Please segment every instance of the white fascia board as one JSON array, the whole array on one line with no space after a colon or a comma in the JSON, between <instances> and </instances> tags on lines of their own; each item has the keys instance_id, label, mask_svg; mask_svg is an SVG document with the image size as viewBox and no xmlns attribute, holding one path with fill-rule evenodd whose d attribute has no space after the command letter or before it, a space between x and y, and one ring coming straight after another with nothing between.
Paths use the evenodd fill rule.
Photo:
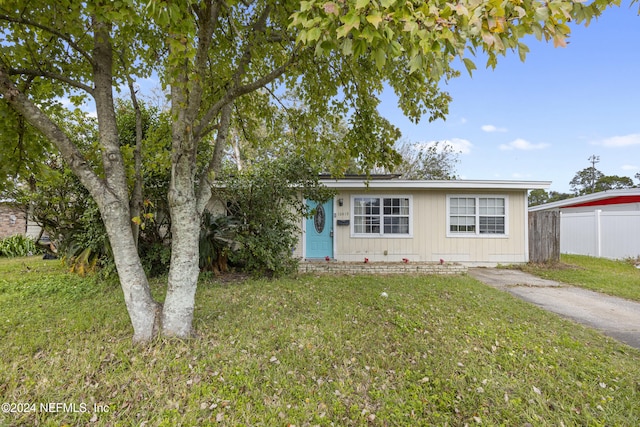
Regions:
<instances>
[{"instance_id":1,"label":"white fascia board","mask_svg":"<svg viewBox=\"0 0 640 427\"><path fill-rule=\"evenodd\" d=\"M347 179L343 180L323 180L320 182L330 188L341 189L358 189L401 190L414 189L427 190L431 189L446 190L522 190L547 189L551 186L551 181L521 181L499 180L399 180L395 179L383 180L351 180Z\"/></svg>"}]
</instances>

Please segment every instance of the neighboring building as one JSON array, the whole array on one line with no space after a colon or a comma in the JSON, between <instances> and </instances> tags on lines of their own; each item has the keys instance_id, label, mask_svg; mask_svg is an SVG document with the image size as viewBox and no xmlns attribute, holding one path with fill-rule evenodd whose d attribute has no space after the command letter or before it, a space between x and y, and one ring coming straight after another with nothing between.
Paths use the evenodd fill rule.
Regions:
<instances>
[{"instance_id":1,"label":"neighboring building","mask_svg":"<svg viewBox=\"0 0 640 427\"><path fill-rule=\"evenodd\" d=\"M24 210L15 207L3 200L0 200L0 239L18 234L26 234L27 226L26 214Z\"/></svg>"},{"instance_id":2,"label":"neighboring building","mask_svg":"<svg viewBox=\"0 0 640 427\"><path fill-rule=\"evenodd\" d=\"M556 210L560 211L560 249L561 253L586 255L614 259L635 258L640 256L640 189L634 188L600 192L537 206L531 207L529 212Z\"/></svg>"},{"instance_id":3,"label":"neighboring building","mask_svg":"<svg viewBox=\"0 0 640 427\"><path fill-rule=\"evenodd\" d=\"M365 258L370 262L455 262L470 265L494 266L500 263L526 263L528 259L528 189L548 189L551 182L529 181L486 181L468 180L434 181L407 181L393 178L365 180L361 177L355 179L323 180L323 184L337 190L336 197L323 205L318 205L315 216L304 221L300 243L293 254L305 260L321 260L326 259L347 262L363 262ZM309 201L310 206L316 207L315 203Z\"/></svg>"}]
</instances>

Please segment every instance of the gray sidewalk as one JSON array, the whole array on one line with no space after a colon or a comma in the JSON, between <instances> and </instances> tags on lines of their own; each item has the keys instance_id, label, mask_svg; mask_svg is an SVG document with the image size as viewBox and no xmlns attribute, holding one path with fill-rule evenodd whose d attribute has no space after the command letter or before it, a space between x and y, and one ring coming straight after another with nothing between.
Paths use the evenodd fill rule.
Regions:
<instances>
[{"instance_id":1,"label":"gray sidewalk","mask_svg":"<svg viewBox=\"0 0 640 427\"><path fill-rule=\"evenodd\" d=\"M580 323L594 328L609 336L636 348L640 349L640 303L631 301L536 277L518 270L512 270L488 268L469 268L468 274L480 281L498 289L509 292L524 300L537 305L544 309L556 313Z\"/></svg>"}]
</instances>

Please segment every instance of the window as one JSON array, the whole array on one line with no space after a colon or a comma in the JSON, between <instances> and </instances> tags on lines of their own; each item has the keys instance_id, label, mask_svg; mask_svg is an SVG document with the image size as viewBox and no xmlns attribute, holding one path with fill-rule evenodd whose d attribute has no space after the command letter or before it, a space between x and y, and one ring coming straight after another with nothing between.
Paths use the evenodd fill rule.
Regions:
<instances>
[{"instance_id":1,"label":"window","mask_svg":"<svg viewBox=\"0 0 640 427\"><path fill-rule=\"evenodd\" d=\"M354 202L354 232L357 234L376 234L380 233L380 198L356 198Z\"/></svg>"},{"instance_id":2,"label":"window","mask_svg":"<svg viewBox=\"0 0 640 427\"><path fill-rule=\"evenodd\" d=\"M448 196L448 235L452 236L459 235L507 235L507 205L505 196Z\"/></svg>"},{"instance_id":3,"label":"window","mask_svg":"<svg viewBox=\"0 0 640 427\"><path fill-rule=\"evenodd\" d=\"M505 218L506 214L505 209L505 198L492 197L490 198L479 198L479 230L480 234L505 234Z\"/></svg>"},{"instance_id":4,"label":"window","mask_svg":"<svg viewBox=\"0 0 640 427\"><path fill-rule=\"evenodd\" d=\"M410 236L411 201L410 197L354 197L352 205L353 207L353 234L358 235L372 235L382 236L391 235Z\"/></svg>"}]
</instances>

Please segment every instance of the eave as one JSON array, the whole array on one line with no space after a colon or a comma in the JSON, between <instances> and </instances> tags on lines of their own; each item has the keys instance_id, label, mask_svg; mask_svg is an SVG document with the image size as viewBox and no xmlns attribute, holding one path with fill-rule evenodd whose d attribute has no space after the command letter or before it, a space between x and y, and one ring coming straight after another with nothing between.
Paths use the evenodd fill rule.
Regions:
<instances>
[{"instance_id":1,"label":"eave","mask_svg":"<svg viewBox=\"0 0 640 427\"><path fill-rule=\"evenodd\" d=\"M488 190L492 191L519 190L547 189L551 186L551 181L523 181L501 180L400 180L396 179L382 180L363 180L323 179L320 182L330 188L341 189L364 189L387 190Z\"/></svg>"}]
</instances>

